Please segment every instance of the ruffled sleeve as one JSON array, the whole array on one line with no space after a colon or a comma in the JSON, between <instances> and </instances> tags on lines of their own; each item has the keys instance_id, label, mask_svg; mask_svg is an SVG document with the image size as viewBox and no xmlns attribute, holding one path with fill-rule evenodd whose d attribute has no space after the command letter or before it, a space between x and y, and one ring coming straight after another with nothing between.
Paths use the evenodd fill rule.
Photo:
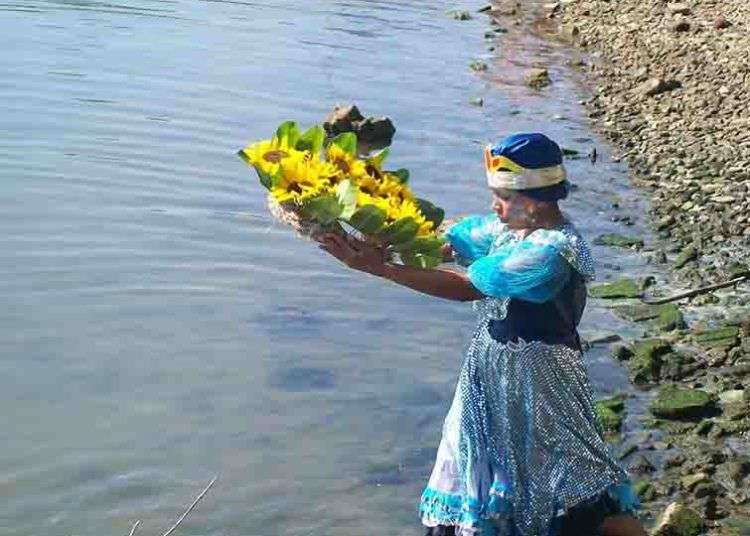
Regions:
<instances>
[{"instance_id":1,"label":"ruffled sleeve","mask_svg":"<svg viewBox=\"0 0 750 536\"><path fill-rule=\"evenodd\" d=\"M491 254L476 260L468 269L468 276L473 285L485 295L497 298L516 298L537 303L543 303L554 297L566 284L572 271L571 265L561 253L567 246L568 239L563 233L555 231L535 232L524 240L501 247Z\"/></svg>"},{"instance_id":2,"label":"ruffled sleeve","mask_svg":"<svg viewBox=\"0 0 750 536\"><path fill-rule=\"evenodd\" d=\"M476 215L468 216L452 226L446 231L445 236L455 252L458 264L469 265L478 259L487 255L498 232L500 223L496 214L483 215Z\"/></svg>"}]
</instances>

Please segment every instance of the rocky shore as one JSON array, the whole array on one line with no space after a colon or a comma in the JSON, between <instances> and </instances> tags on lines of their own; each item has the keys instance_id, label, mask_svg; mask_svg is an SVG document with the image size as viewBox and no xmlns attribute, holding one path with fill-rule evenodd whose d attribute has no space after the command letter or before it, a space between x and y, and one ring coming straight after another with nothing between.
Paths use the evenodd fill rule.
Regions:
<instances>
[{"instance_id":1,"label":"rocky shore","mask_svg":"<svg viewBox=\"0 0 750 536\"><path fill-rule=\"evenodd\" d=\"M643 338L612 344L612 357L628 369L633 385L646 401L635 440L618 440L630 396L626 394L601 401L597 408L601 423L620 452L622 463L629 468L644 507L644 519L654 536L750 535L750 280L750 53L750 4L742 0L669 3L656 0L565 0L537 5L544 20L553 24L555 36L574 48L579 57L570 64L581 71L592 95L584 102L593 125L618 149L629 167L633 183L650 194L655 242L632 236L605 235L597 239L601 245L640 250L667 280L657 282L648 273L592 287L591 296L610 304L616 314L642 326ZM519 21L519 12L530 6L516 2L497 2L482 9L493 25ZM660 303L654 299L727 281L735 284ZM552 81L534 82L542 75L530 72L526 84L540 92Z\"/></svg>"},{"instance_id":2,"label":"rocky shore","mask_svg":"<svg viewBox=\"0 0 750 536\"><path fill-rule=\"evenodd\" d=\"M621 0L617 2L578 0L545 5L546 15L559 21L559 37L585 53L581 64L593 94L585 103L593 123L623 153L635 184L650 193L654 229L661 240L651 254L654 263L669 263L670 289L698 287L746 275L750 256L750 106L750 4L742 1L672 3L650 0ZM655 392L640 442L624 446L641 499L656 521L653 534L750 534L750 314L747 284L660 305L644 305L649 279L618 281L591 289L594 296L617 301L617 314L647 325L644 339L613 346L613 356L628 366L633 383Z\"/></svg>"}]
</instances>

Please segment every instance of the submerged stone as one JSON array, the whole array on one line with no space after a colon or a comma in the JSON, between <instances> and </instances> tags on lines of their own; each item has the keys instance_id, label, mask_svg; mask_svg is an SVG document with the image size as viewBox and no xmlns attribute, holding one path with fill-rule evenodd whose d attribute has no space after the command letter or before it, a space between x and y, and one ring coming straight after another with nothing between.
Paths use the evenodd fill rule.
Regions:
<instances>
[{"instance_id":1,"label":"submerged stone","mask_svg":"<svg viewBox=\"0 0 750 536\"><path fill-rule=\"evenodd\" d=\"M634 247L638 248L643 247L644 243L643 239L636 237L622 235L614 233L607 233L599 236L594 240L594 244L627 248Z\"/></svg>"},{"instance_id":2,"label":"submerged stone","mask_svg":"<svg viewBox=\"0 0 750 536\"><path fill-rule=\"evenodd\" d=\"M690 389L672 385L662 386L657 396L651 404L649 408L652 414L658 417L668 419L692 419L699 418L711 412L715 403L712 398L707 392L697 389Z\"/></svg>"}]
</instances>

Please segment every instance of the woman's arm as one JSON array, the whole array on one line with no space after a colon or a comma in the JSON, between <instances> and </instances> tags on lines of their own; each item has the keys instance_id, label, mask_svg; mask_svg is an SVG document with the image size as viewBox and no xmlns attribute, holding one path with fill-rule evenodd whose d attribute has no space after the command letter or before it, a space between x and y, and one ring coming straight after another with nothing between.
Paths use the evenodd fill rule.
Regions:
<instances>
[{"instance_id":1,"label":"woman's arm","mask_svg":"<svg viewBox=\"0 0 750 536\"><path fill-rule=\"evenodd\" d=\"M322 248L351 268L378 276L425 294L457 301L470 301L480 299L484 297L472 284L465 274L443 269L426 269L390 264L384 261L382 249L358 241L348 240L336 234L326 234L319 238Z\"/></svg>"}]
</instances>

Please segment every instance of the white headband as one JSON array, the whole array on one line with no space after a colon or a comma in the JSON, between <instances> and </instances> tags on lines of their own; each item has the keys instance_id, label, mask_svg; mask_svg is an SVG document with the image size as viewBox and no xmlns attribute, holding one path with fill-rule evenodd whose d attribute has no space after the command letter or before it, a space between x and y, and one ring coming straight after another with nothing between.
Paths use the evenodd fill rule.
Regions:
<instances>
[{"instance_id":1,"label":"white headband","mask_svg":"<svg viewBox=\"0 0 750 536\"><path fill-rule=\"evenodd\" d=\"M553 185L564 181L567 176L564 166L562 164L556 166L537 169L524 169L520 172L503 171L487 172L487 183L490 188L502 188L514 190L519 190L544 187Z\"/></svg>"}]
</instances>

